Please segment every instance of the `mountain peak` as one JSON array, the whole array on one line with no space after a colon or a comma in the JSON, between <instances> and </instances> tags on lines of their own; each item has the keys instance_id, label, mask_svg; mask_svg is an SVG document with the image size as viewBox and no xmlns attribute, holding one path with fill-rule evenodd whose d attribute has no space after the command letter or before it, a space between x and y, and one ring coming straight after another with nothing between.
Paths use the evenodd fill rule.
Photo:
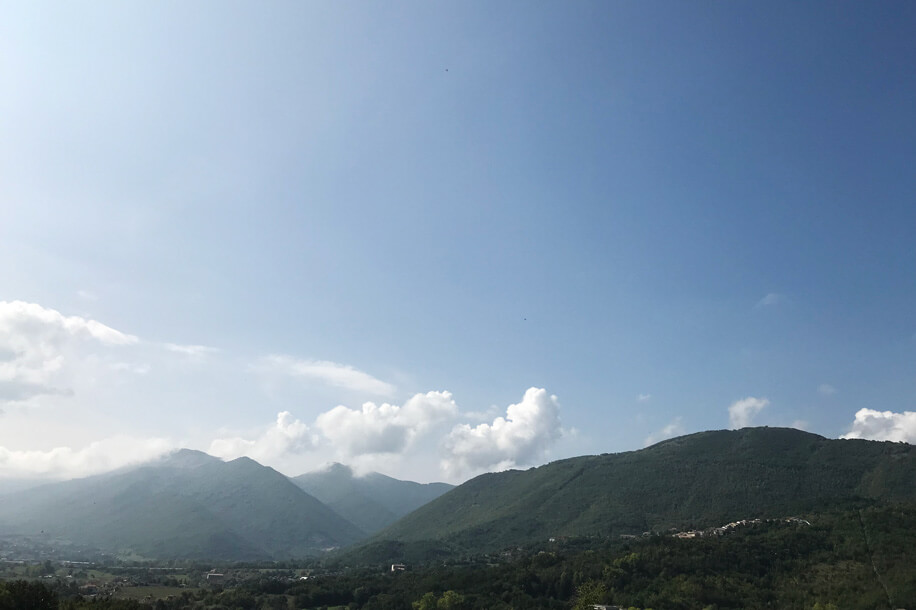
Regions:
<instances>
[{"instance_id":1,"label":"mountain peak","mask_svg":"<svg viewBox=\"0 0 916 610\"><path fill-rule=\"evenodd\" d=\"M337 462L331 462L300 476L330 476L344 478L354 478L354 472L350 466Z\"/></svg>"},{"instance_id":2,"label":"mountain peak","mask_svg":"<svg viewBox=\"0 0 916 610\"><path fill-rule=\"evenodd\" d=\"M335 473L353 475L352 468L344 464L338 462L334 462L329 464L326 471Z\"/></svg>"},{"instance_id":3,"label":"mountain peak","mask_svg":"<svg viewBox=\"0 0 916 610\"><path fill-rule=\"evenodd\" d=\"M179 468L194 468L221 461L219 459L201 451L183 448L167 454L160 458L159 463L162 465Z\"/></svg>"}]
</instances>

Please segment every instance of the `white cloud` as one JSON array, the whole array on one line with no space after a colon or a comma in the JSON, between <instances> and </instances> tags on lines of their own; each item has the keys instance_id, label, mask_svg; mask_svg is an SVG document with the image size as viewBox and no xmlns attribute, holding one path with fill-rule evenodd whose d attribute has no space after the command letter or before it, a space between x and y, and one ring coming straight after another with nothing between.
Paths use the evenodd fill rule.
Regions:
<instances>
[{"instance_id":1,"label":"white cloud","mask_svg":"<svg viewBox=\"0 0 916 610\"><path fill-rule=\"evenodd\" d=\"M505 418L497 417L491 424L483 423L475 427L465 424L455 426L446 439L443 448L445 456L442 462L443 469L450 474L483 470L499 470L532 463L543 455L546 451L563 433L559 416L559 404L556 396L548 395L545 389L531 388L526 391L521 403L508 406Z\"/></svg>"},{"instance_id":2,"label":"white cloud","mask_svg":"<svg viewBox=\"0 0 916 610\"><path fill-rule=\"evenodd\" d=\"M818 386L817 391L821 394L827 396L835 394L837 392L836 388L828 384L825 383Z\"/></svg>"},{"instance_id":3,"label":"white cloud","mask_svg":"<svg viewBox=\"0 0 916 610\"><path fill-rule=\"evenodd\" d=\"M0 300L0 401L25 400L37 395L69 393L69 388L59 386L62 381L60 373L67 364L85 360L94 347L119 347L138 343L137 337L123 333L96 321L76 316L65 316L55 310L36 304L19 301L8 302Z\"/></svg>"},{"instance_id":4,"label":"white cloud","mask_svg":"<svg viewBox=\"0 0 916 610\"><path fill-rule=\"evenodd\" d=\"M59 340L60 332L75 337L90 337L108 345L123 345L137 343L137 337L123 333L94 320L90 320L77 316L64 316L57 311L37 304L18 301L0 301L0 332L7 334L18 333L53 341Z\"/></svg>"},{"instance_id":5,"label":"white cloud","mask_svg":"<svg viewBox=\"0 0 916 610\"><path fill-rule=\"evenodd\" d=\"M757 308L773 306L785 303L786 299L785 295L778 293L772 292L767 294L761 299L756 303L755 307Z\"/></svg>"},{"instance_id":6,"label":"white cloud","mask_svg":"<svg viewBox=\"0 0 916 610\"><path fill-rule=\"evenodd\" d=\"M385 403L380 405L366 401L358 411L341 405L319 415L315 424L341 455L354 456L371 454L400 453L409 447L418 435L437 423L453 418L457 415L458 409L450 393L432 391L425 394L417 394L400 406Z\"/></svg>"},{"instance_id":7,"label":"white cloud","mask_svg":"<svg viewBox=\"0 0 916 610\"><path fill-rule=\"evenodd\" d=\"M647 393L645 394L638 394L637 397L637 401L640 402L647 402L651 399L652 395Z\"/></svg>"},{"instance_id":8,"label":"white cloud","mask_svg":"<svg viewBox=\"0 0 916 610\"><path fill-rule=\"evenodd\" d=\"M149 373L152 367L148 364L142 363L138 364L126 362L116 362L109 365L109 368L114 371L123 371L141 375L145 375Z\"/></svg>"},{"instance_id":9,"label":"white cloud","mask_svg":"<svg viewBox=\"0 0 916 610\"><path fill-rule=\"evenodd\" d=\"M647 436L644 442L644 446L652 445L666 439L684 434L684 429L681 417L677 417L662 429Z\"/></svg>"},{"instance_id":10,"label":"white cloud","mask_svg":"<svg viewBox=\"0 0 916 610\"><path fill-rule=\"evenodd\" d=\"M279 372L287 375L317 380L332 386L383 396L389 396L395 393L395 387L351 366L328 361L310 360L298 360L284 355L273 355L262 358L254 367L255 369Z\"/></svg>"},{"instance_id":11,"label":"white cloud","mask_svg":"<svg viewBox=\"0 0 916 610\"><path fill-rule=\"evenodd\" d=\"M196 360L200 360L211 354L219 352L217 348L201 345L185 345L170 343L166 343L162 346L169 351L187 356L189 358Z\"/></svg>"},{"instance_id":12,"label":"white cloud","mask_svg":"<svg viewBox=\"0 0 916 610\"><path fill-rule=\"evenodd\" d=\"M735 429L746 427L752 424L754 417L770 403L766 398L747 397L737 401L728 407L729 418L731 427Z\"/></svg>"},{"instance_id":13,"label":"white cloud","mask_svg":"<svg viewBox=\"0 0 916 610\"><path fill-rule=\"evenodd\" d=\"M88 301L98 301L98 296L92 292L87 290L77 290L77 296L81 299Z\"/></svg>"},{"instance_id":14,"label":"white cloud","mask_svg":"<svg viewBox=\"0 0 916 610\"><path fill-rule=\"evenodd\" d=\"M848 439L862 439L896 441L911 443L916 442L916 412L906 411L900 413L863 408L856 412L854 421L849 432L841 437Z\"/></svg>"},{"instance_id":15,"label":"white cloud","mask_svg":"<svg viewBox=\"0 0 916 610\"><path fill-rule=\"evenodd\" d=\"M460 413L460 416L465 419L472 420L485 420L495 418L501 413L502 409L497 405L492 405L485 410L475 411L464 411Z\"/></svg>"},{"instance_id":16,"label":"white cloud","mask_svg":"<svg viewBox=\"0 0 916 610\"><path fill-rule=\"evenodd\" d=\"M74 449L70 447L59 447L46 451L29 450L19 451L0 447L0 477L20 478L27 477L44 477L58 479L79 477L106 472L121 467L150 460L176 448L170 441L160 438L136 438L125 436L116 436L92 443L80 449Z\"/></svg>"},{"instance_id":17,"label":"white cloud","mask_svg":"<svg viewBox=\"0 0 916 610\"><path fill-rule=\"evenodd\" d=\"M238 437L216 439L211 442L208 452L212 455L226 459L233 459L243 456L247 456L261 463L269 463L290 454L302 453L314 447L316 440L307 425L296 419L287 411L278 413L275 424L254 439L246 439Z\"/></svg>"},{"instance_id":18,"label":"white cloud","mask_svg":"<svg viewBox=\"0 0 916 610\"><path fill-rule=\"evenodd\" d=\"M809 423L804 420L796 420L791 424L791 428L792 428L804 431L808 430Z\"/></svg>"}]
</instances>

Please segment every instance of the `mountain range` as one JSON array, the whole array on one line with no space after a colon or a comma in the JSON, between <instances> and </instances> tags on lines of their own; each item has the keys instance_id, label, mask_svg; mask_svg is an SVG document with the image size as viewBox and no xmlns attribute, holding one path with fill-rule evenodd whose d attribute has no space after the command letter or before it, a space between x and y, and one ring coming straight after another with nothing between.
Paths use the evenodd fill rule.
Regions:
<instances>
[{"instance_id":1,"label":"mountain range","mask_svg":"<svg viewBox=\"0 0 916 610\"><path fill-rule=\"evenodd\" d=\"M360 477L355 476L350 468L342 464L334 463L324 469L300 475L291 479L299 487L369 534L374 533L455 487L445 483L433 483L423 484L400 480L373 472Z\"/></svg>"},{"instance_id":2,"label":"mountain range","mask_svg":"<svg viewBox=\"0 0 916 610\"><path fill-rule=\"evenodd\" d=\"M42 535L114 552L150 558L252 560L302 558L350 546L344 557L357 562L409 560L486 552L566 537L608 537L714 526L738 519L781 517L834 509L916 500L916 447L902 443L830 439L793 429L749 428L735 431L710 431L674 438L638 451L565 459L534 468L480 475L455 488L439 483L423 485L374 473L360 478L340 463L291 479L246 457L226 462L197 451L182 450L146 464L98 476L44 485L0 497L0 535Z\"/></svg>"},{"instance_id":3,"label":"mountain range","mask_svg":"<svg viewBox=\"0 0 916 610\"><path fill-rule=\"evenodd\" d=\"M46 485L8 496L0 507L0 532L27 534L39 533L106 550L131 553L153 558L265 559L309 555L326 548L348 545L364 537L363 532L291 483L286 477L245 457L226 462L199 452L184 449L154 462L124 471Z\"/></svg>"},{"instance_id":4,"label":"mountain range","mask_svg":"<svg viewBox=\"0 0 916 610\"><path fill-rule=\"evenodd\" d=\"M561 537L584 536L610 537L718 525L739 519L781 517L821 510L880 502L916 500L916 447L902 443L857 440L832 440L795 429L747 428L739 430L710 431L674 438L638 451L566 459L524 471L515 470L480 475L425 505L376 535L358 554L365 559L407 559L460 552L484 552Z\"/></svg>"}]
</instances>

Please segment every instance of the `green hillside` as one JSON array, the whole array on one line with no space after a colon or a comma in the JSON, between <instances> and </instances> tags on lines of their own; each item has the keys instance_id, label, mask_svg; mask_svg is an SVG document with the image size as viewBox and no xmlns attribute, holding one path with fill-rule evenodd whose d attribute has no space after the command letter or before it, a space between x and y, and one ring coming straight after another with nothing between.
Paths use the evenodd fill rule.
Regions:
<instances>
[{"instance_id":1,"label":"green hillside","mask_svg":"<svg viewBox=\"0 0 916 610\"><path fill-rule=\"evenodd\" d=\"M710 431L671 439L639 451L566 459L525 471L511 471L481 475L450 491L379 533L363 551L368 556L436 548L444 552L462 551L481 552L563 536L613 536L718 525L735 519L784 516L829 507L851 506L875 500L916 500L916 448L907 444L858 440L831 440L795 429L753 428L734 431Z\"/></svg>"},{"instance_id":2,"label":"green hillside","mask_svg":"<svg viewBox=\"0 0 916 610\"><path fill-rule=\"evenodd\" d=\"M252 559L278 559L313 555L327 548L347 545L366 536L363 532L293 484L286 477L245 457L227 463L197 451L182 450L161 460L126 471L47 485L11 495L0 505L0 533L43 534L112 551L130 551L149 558Z\"/></svg>"},{"instance_id":3,"label":"green hillside","mask_svg":"<svg viewBox=\"0 0 916 610\"><path fill-rule=\"evenodd\" d=\"M359 477L355 476L349 467L336 463L326 468L301 475L290 479L298 486L368 533L374 533L453 488L453 486L445 483L435 483L423 484L395 479L375 472Z\"/></svg>"}]
</instances>

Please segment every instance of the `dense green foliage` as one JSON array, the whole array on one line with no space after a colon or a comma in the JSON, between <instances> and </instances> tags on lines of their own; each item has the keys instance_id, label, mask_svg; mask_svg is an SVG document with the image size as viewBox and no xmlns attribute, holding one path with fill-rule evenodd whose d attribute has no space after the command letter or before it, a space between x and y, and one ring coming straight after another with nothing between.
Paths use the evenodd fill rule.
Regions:
<instances>
[{"instance_id":1,"label":"dense green foliage","mask_svg":"<svg viewBox=\"0 0 916 610\"><path fill-rule=\"evenodd\" d=\"M316 554L325 548L346 545L365 536L360 530L290 482L284 475L244 457L227 463L199 452L184 450L156 462L126 471L47 485L8 496L0 506L0 528L5 533L23 533L50 536L113 551L128 550L149 558L262 559L300 557Z\"/></svg>"},{"instance_id":2,"label":"dense green foliage","mask_svg":"<svg viewBox=\"0 0 916 610\"><path fill-rule=\"evenodd\" d=\"M17 580L9 582L0 582L0 610L56 610L59 604L58 595L47 587L37 582L32 582L24 580Z\"/></svg>"},{"instance_id":3,"label":"dense green foliage","mask_svg":"<svg viewBox=\"0 0 916 610\"><path fill-rule=\"evenodd\" d=\"M800 524L749 526L725 537L688 540L660 537L648 544L638 545L603 566L601 574L593 579L606 587L608 598L619 604L671 608L739 608L746 607L809 608L816 603L831 603L842 608L885 608L912 607L916 602L916 588L912 561L916 555L916 510L897 506L856 510L813 518L811 527Z\"/></svg>"},{"instance_id":4,"label":"dense green foliage","mask_svg":"<svg viewBox=\"0 0 916 610\"><path fill-rule=\"evenodd\" d=\"M566 459L528 470L486 474L469 481L424 506L377 535L353 558L388 560L414 560L465 552L483 552L565 536L614 536L719 525L737 519L783 516L830 507L867 505L873 500L916 500L916 448L907 444L858 440L832 440L793 429L753 428L740 430L705 432L672 439L639 451Z\"/></svg>"},{"instance_id":5,"label":"dense green foliage","mask_svg":"<svg viewBox=\"0 0 916 610\"><path fill-rule=\"evenodd\" d=\"M453 486L445 483L435 483L423 484L395 479L378 473L371 473L357 478L349 467L339 464L333 464L329 468L304 474L290 479L297 485L369 534L374 533L453 488Z\"/></svg>"}]
</instances>

